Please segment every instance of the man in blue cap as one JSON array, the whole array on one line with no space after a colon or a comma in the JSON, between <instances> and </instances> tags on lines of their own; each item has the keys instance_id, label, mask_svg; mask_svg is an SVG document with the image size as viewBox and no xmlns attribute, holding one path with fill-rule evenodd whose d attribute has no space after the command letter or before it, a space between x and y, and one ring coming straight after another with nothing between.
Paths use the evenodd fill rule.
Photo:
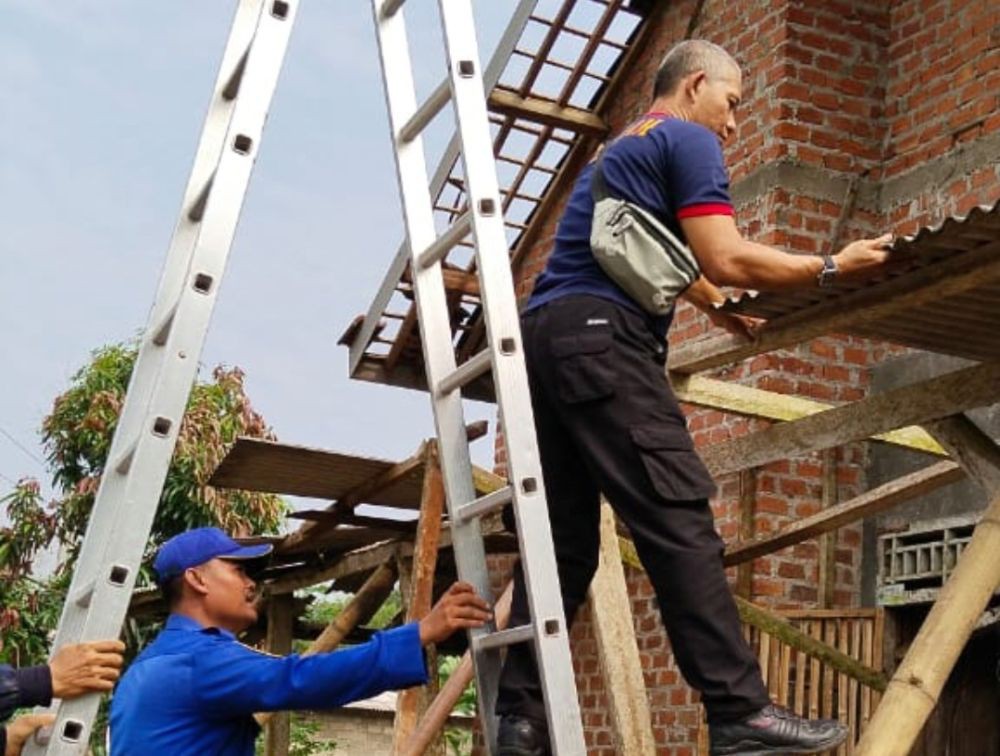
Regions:
<instances>
[{"instance_id":1,"label":"man in blue cap","mask_svg":"<svg viewBox=\"0 0 1000 756\"><path fill-rule=\"evenodd\" d=\"M217 754L221 756L252 756L259 728L252 715L264 711L334 708L384 691L426 683L428 675L421 647L442 641L458 629L482 626L491 616L488 606L467 583L455 583L423 620L378 634L366 644L323 655L275 657L240 644L235 636L253 624L258 617L256 585L246 568L269 554L271 545L241 546L217 528L201 528L180 534L163 545L154 562L157 579L169 602L171 613L161 634L135 659L115 691L110 714L111 755L122 756L146 752L160 754Z\"/></svg>"}]
</instances>

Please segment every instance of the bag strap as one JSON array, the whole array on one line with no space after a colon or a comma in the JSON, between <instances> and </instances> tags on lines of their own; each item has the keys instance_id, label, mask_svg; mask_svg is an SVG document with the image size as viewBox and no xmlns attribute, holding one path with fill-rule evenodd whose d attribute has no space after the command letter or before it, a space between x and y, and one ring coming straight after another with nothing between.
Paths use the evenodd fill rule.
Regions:
<instances>
[{"instance_id":1,"label":"bag strap","mask_svg":"<svg viewBox=\"0 0 1000 756\"><path fill-rule=\"evenodd\" d=\"M595 164L591 179L591 194L594 201L595 205L602 200L612 196L607 184L603 169L603 165L604 157L611 145L607 145L602 151Z\"/></svg>"}]
</instances>

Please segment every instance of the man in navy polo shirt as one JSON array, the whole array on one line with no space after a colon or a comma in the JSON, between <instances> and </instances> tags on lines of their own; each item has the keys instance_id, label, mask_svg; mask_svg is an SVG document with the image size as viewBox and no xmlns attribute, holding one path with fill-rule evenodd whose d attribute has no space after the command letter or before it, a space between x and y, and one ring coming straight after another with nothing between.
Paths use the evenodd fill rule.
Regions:
<instances>
[{"instance_id":1,"label":"man in navy polo shirt","mask_svg":"<svg viewBox=\"0 0 1000 756\"><path fill-rule=\"evenodd\" d=\"M665 376L666 334L672 316L650 316L601 270L590 249L593 163L581 172L557 229L555 247L522 316L523 339L565 613L571 622L598 565L600 495L604 494L628 528L654 588L677 663L687 682L699 691L709 719L712 754L814 753L834 747L846 737L845 727L831 720L805 720L771 703L756 660L742 637L739 620L722 566L723 543L716 532L708 501L715 491L714 482L693 448L683 414ZM684 295L720 324L738 332L748 324L713 312L711 305L723 299L716 286L729 285L760 290L827 285L833 278L871 274L885 263L890 236L854 242L833 256L796 255L744 240L735 225L721 146L735 131L735 110L741 99L741 70L724 49L699 39L680 43L667 54L656 76L653 105L605 150L602 164L609 193L649 210L690 246L704 275ZM517 645L510 650L500 683L497 712L501 717L498 752L502 756L540 756L549 752L545 715L532 649ZM530 621L522 575L516 571L511 627Z\"/></svg>"},{"instance_id":2,"label":"man in navy polo shirt","mask_svg":"<svg viewBox=\"0 0 1000 756\"><path fill-rule=\"evenodd\" d=\"M271 545L241 546L216 528L200 528L176 536L162 546L154 563L157 579L169 601L171 613L162 632L133 662L115 691L110 714L111 753L116 756L150 753L165 756L199 754L222 756L252 756L259 728L252 715L257 712L291 709L329 709L388 690L424 684L428 678L422 647L445 639L458 629L482 626L491 616L487 605L468 584L455 583L423 620L377 634L370 642L332 653L278 657L259 652L239 643L235 636L257 620L257 591L244 566L267 555Z\"/></svg>"}]
</instances>

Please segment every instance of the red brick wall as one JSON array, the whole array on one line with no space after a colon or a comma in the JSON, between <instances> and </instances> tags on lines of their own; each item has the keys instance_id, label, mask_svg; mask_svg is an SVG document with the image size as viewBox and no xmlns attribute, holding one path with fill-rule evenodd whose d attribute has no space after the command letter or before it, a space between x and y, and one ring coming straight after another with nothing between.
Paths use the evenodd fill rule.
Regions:
<instances>
[{"instance_id":1,"label":"red brick wall","mask_svg":"<svg viewBox=\"0 0 1000 756\"><path fill-rule=\"evenodd\" d=\"M887 230L903 234L1000 197L1000 21L996 3L941 0L743 0L706 0L695 35L724 45L744 66L744 99L737 136L727 150L739 225L746 237L801 253L822 252L857 237ZM712 377L835 404L862 398L869 388L868 367L900 348L844 336L832 336L716 371ZM701 709L674 667L650 585L642 573L627 570L636 634L643 665L659 754L691 754ZM757 532L770 532L820 507L822 466L819 455L773 463L758 471L756 490ZM752 599L773 607L814 606L817 599L818 547L812 540L760 560L753 564ZM653 19L656 30L607 117L617 130L646 108L655 70L665 51L684 36L695 1L665 3ZM612 754L605 702L588 614L584 611L573 633L579 687L591 752ZM699 448L766 427L768 422L687 406L689 426ZM835 606L854 606L859 600L860 526L841 529L837 537ZM838 498L845 499L864 490L865 446L857 443L837 450ZM517 272L518 294L525 298L551 249L560 203ZM728 542L737 538L739 493L737 476L726 477L714 506L720 532ZM671 335L672 345L706 335L708 322L691 307L680 306Z\"/></svg>"}]
</instances>

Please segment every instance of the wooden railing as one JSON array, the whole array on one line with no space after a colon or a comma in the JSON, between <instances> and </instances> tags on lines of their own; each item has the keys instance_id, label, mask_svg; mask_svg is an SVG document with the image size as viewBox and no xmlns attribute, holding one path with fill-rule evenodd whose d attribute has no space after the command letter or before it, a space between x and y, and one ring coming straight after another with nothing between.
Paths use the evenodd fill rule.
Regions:
<instances>
[{"instance_id":1,"label":"wooden railing","mask_svg":"<svg viewBox=\"0 0 1000 756\"><path fill-rule=\"evenodd\" d=\"M880 692L865 685L849 672L836 669L830 664L796 649L767 632L749 624L744 624L744 634L757 654L765 682L773 701L803 716L840 719L850 730L848 741L834 752L837 756L847 756L855 752L855 747L879 700ZM870 669L881 670L884 624L883 609L828 609L824 610L801 610L782 612L782 616L803 633L839 651ZM708 754L708 727L703 724L699 732L698 755Z\"/></svg>"}]
</instances>

